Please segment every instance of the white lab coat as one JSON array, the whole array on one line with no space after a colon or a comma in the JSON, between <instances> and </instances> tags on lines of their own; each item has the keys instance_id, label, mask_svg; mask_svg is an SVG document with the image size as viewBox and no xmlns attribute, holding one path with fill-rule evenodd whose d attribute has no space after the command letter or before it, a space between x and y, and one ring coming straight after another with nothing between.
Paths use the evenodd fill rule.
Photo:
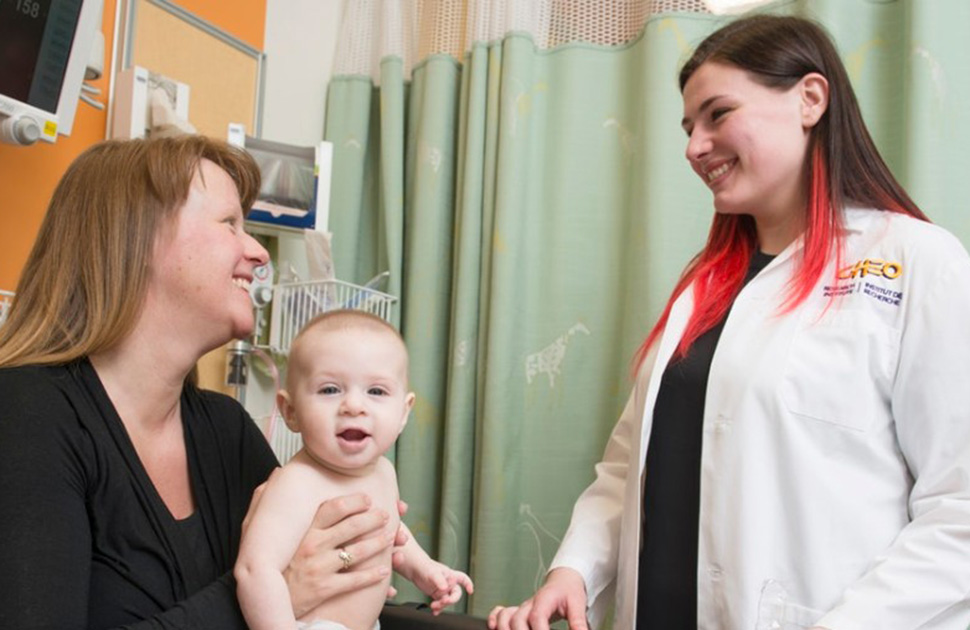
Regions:
<instances>
[{"instance_id":1,"label":"white lab coat","mask_svg":"<svg viewBox=\"0 0 970 630\"><path fill-rule=\"evenodd\" d=\"M698 628L709 630L791 630L818 625L837 630L965 630L970 622L970 259L958 240L941 228L898 214L851 208L845 212L847 231L842 268L854 267L856 274L833 284L830 270L802 305L786 315L777 315L801 241L780 254L740 292L726 322L712 362L703 425L698 578ZM593 628L600 627L615 590L614 630L629 630L635 626L642 479L654 405L662 376L692 311L691 290L674 303L664 334L644 364L631 397L596 468L596 479L577 501L568 531L552 565L575 568L585 579Z\"/></svg>"}]
</instances>

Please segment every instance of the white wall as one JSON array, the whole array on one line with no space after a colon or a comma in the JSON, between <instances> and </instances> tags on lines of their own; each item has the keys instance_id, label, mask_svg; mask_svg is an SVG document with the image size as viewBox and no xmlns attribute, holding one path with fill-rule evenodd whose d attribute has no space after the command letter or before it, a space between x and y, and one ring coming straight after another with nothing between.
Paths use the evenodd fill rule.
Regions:
<instances>
[{"instance_id":1,"label":"white wall","mask_svg":"<svg viewBox=\"0 0 970 630\"><path fill-rule=\"evenodd\" d=\"M260 135L264 139L302 146L312 146L323 139L327 85L330 79L339 30L346 0L267 0L267 8L264 50L266 55L262 131ZM262 424L273 408L275 389L272 380L257 357L250 358L250 376L244 404L252 416ZM291 263L301 277L306 278L308 266L302 237L284 232L278 236L279 260Z\"/></svg>"},{"instance_id":2,"label":"white wall","mask_svg":"<svg viewBox=\"0 0 970 630\"><path fill-rule=\"evenodd\" d=\"M264 103L261 138L301 146L314 146L323 139L327 86L331 76L338 35L346 0L267 0L266 28L264 46L266 57ZM290 262L302 279L308 279L305 249L301 236L283 233L279 240L279 259L275 263Z\"/></svg>"},{"instance_id":3,"label":"white wall","mask_svg":"<svg viewBox=\"0 0 970 630\"><path fill-rule=\"evenodd\" d=\"M326 95L326 87L331 75L338 34L346 0L267 0L266 27L264 45L266 55L264 105L261 136L265 139L305 146L313 145L323 139Z\"/></svg>"}]
</instances>

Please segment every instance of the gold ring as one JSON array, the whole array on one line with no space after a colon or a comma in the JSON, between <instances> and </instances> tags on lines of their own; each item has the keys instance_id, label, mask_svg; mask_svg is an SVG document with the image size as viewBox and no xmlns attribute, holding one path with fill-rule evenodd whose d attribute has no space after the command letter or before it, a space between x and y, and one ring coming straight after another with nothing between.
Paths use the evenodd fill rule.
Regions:
<instances>
[{"instance_id":1,"label":"gold ring","mask_svg":"<svg viewBox=\"0 0 970 630\"><path fill-rule=\"evenodd\" d=\"M353 555L342 548L338 548L338 558L342 561L343 565L343 570L346 570L350 568L354 560Z\"/></svg>"}]
</instances>

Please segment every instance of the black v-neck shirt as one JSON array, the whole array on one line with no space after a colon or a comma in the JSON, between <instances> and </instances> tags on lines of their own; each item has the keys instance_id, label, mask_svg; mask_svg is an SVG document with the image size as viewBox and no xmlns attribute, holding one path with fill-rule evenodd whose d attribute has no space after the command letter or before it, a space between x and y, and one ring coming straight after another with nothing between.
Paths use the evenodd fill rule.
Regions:
<instances>
[{"instance_id":1,"label":"black v-neck shirt","mask_svg":"<svg viewBox=\"0 0 970 630\"><path fill-rule=\"evenodd\" d=\"M143 467L123 425L90 362L83 360L65 366L0 368L0 568L0 628L99 630L123 626L132 630L243 630L247 627L239 611L231 572L238 550L241 524L255 487L265 480L278 462L250 417L234 399L186 385L180 400L190 482L197 509L189 519L177 521L165 505Z\"/></svg>"},{"instance_id":2,"label":"black v-neck shirt","mask_svg":"<svg viewBox=\"0 0 970 630\"><path fill-rule=\"evenodd\" d=\"M719 323L696 339L684 357L670 362L663 374L654 409L651 433L647 451L642 508L642 544L639 558L637 624L638 630L697 630L697 586L699 515L703 420L709 372L714 353L726 319L726 315ZM752 257L744 284L756 276L775 257L758 252Z\"/></svg>"},{"instance_id":3,"label":"black v-neck shirt","mask_svg":"<svg viewBox=\"0 0 970 630\"><path fill-rule=\"evenodd\" d=\"M196 510L189 516L176 522L183 543L192 556L197 574L201 583L208 583L214 581L219 577L220 570L212 545L209 540L200 511Z\"/></svg>"}]
</instances>

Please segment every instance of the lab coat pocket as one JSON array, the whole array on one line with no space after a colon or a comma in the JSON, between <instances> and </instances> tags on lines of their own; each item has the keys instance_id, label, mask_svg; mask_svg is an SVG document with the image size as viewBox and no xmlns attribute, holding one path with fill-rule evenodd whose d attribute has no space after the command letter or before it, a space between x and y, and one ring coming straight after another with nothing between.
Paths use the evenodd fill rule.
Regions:
<instances>
[{"instance_id":1,"label":"lab coat pocket","mask_svg":"<svg viewBox=\"0 0 970 630\"><path fill-rule=\"evenodd\" d=\"M806 313L793 337L786 362L782 393L785 405L793 414L860 431L867 430L876 418L888 415L891 388L899 349L899 332L865 311L844 311L833 308L825 312Z\"/></svg>"},{"instance_id":2,"label":"lab coat pocket","mask_svg":"<svg viewBox=\"0 0 970 630\"><path fill-rule=\"evenodd\" d=\"M769 579L764 583L759 601L757 622L754 630L803 630L815 626L818 620L824 616L824 611L819 610L793 603L787 591L778 581Z\"/></svg>"}]
</instances>

